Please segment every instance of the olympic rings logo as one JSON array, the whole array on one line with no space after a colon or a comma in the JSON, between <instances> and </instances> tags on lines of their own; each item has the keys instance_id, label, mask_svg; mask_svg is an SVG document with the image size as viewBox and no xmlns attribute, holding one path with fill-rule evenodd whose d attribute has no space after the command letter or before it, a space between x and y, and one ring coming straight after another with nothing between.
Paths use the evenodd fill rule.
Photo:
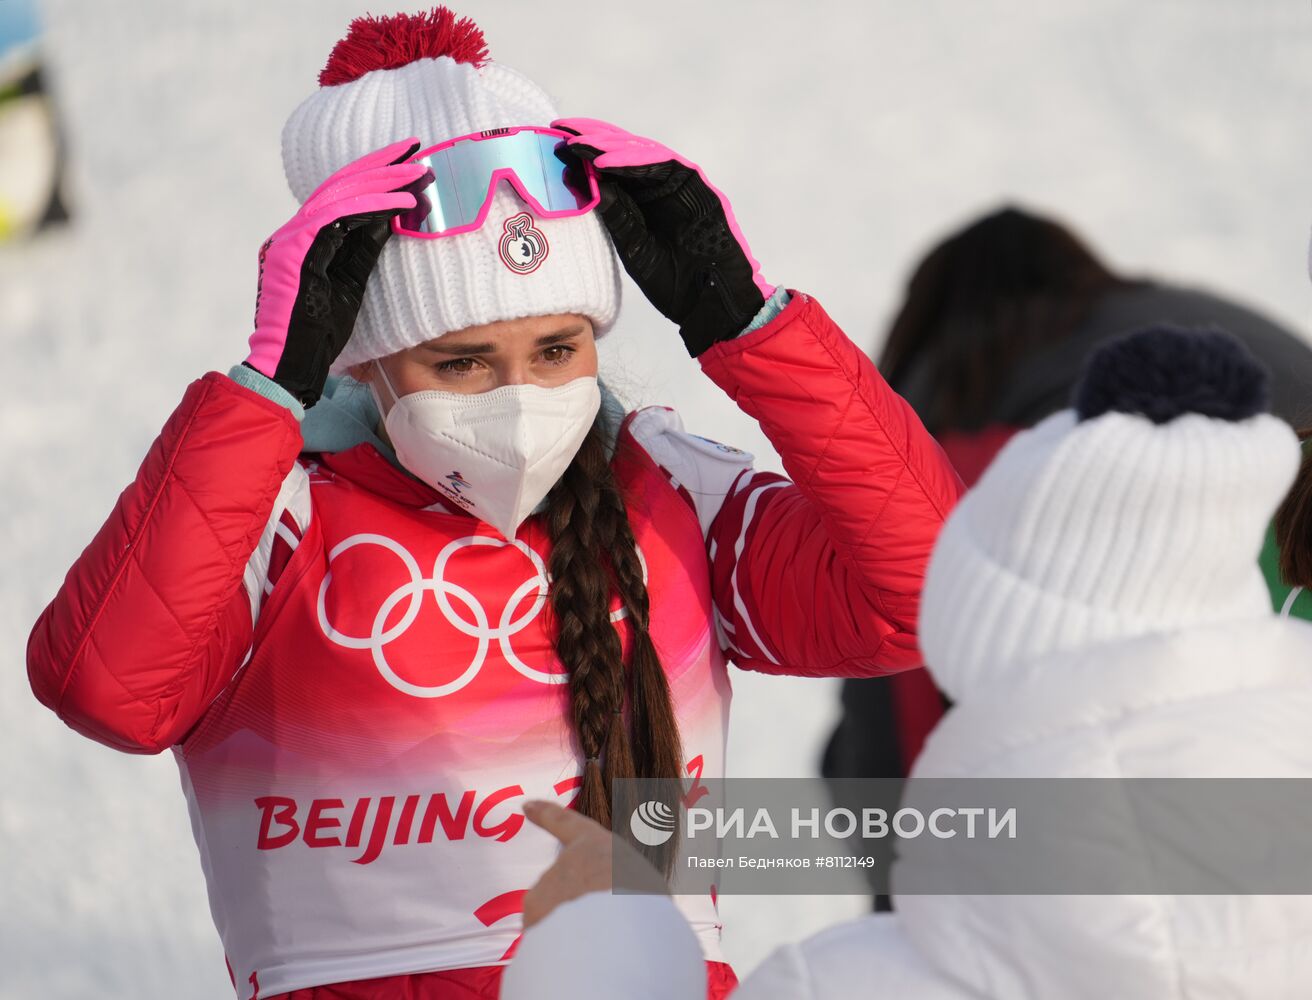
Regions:
<instances>
[{"instance_id":1,"label":"olympic rings logo","mask_svg":"<svg viewBox=\"0 0 1312 1000\"><path fill-rule=\"evenodd\" d=\"M549 685L567 683L568 673L548 673L525 664L514 651L510 640L536 620L547 599L551 579L540 555L526 543L485 536L467 536L448 543L436 557L431 577L424 576L416 559L404 546L389 537L374 533L360 533L346 538L331 549L328 556L329 568L320 586L317 601L318 621L327 639L347 649L368 650L379 673L394 688L412 697L433 698L454 694L470 684L482 669L494 639L511 667L530 680ZM333 578L332 563L343 553L359 545L377 545L397 556L407 571L410 581L398 587L379 604L368 636L352 636L339 631L327 620L326 597ZM458 631L476 640L474 655L460 677L443 684L422 686L402 678L387 660L386 646L404 634L419 617L425 592L431 592L445 620ZM504 606L495 626L476 594L446 578L448 563L461 550L475 546L515 547L529 559L533 573L515 588ZM390 628L383 627L394 609L404 601L408 602L401 618ZM626 615L623 607L609 615L613 623ZM517 616L514 611L531 596L533 601ZM645 581L647 577L646 561L638 551ZM454 602L462 605L469 618L459 612Z\"/></svg>"}]
</instances>

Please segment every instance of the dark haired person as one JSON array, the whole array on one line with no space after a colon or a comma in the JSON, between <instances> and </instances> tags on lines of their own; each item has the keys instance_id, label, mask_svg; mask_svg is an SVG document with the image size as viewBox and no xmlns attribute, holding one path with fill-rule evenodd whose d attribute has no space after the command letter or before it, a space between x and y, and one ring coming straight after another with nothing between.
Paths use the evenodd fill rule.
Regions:
<instances>
[{"instance_id":1,"label":"dark haired person","mask_svg":"<svg viewBox=\"0 0 1312 1000\"><path fill-rule=\"evenodd\" d=\"M1296 426L1312 421L1312 349L1298 336L1248 308L1199 289L1117 274L1073 232L1053 219L1011 206L980 218L940 242L916 265L878 362L893 389L907 399L942 446L969 487L1013 434L1066 407L1085 359L1101 343L1134 329L1162 322L1193 328L1219 327L1235 335L1271 373L1271 413ZM906 775L926 736L944 712L944 700L924 670L914 670L887 678L848 681L843 688L843 714L827 748L821 769L828 778Z\"/></svg>"},{"instance_id":2,"label":"dark haired person","mask_svg":"<svg viewBox=\"0 0 1312 1000\"><path fill-rule=\"evenodd\" d=\"M524 823L525 798L549 798L605 824L615 779L638 776L700 780L722 777L731 688L725 661L771 673L867 676L916 666L918 592L933 540L961 488L953 469L911 410L811 297L766 284L724 199L694 165L657 143L590 119L558 120L550 97L519 72L490 60L478 28L441 7L428 15L357 19L282 132L284 170L301 209L261 247L255 326L246 363L193 382L117 506L32 630L27 662L34 692L75 730L125 752L176 754L217 924L240 999L492 1000L520 933L524 894L556 853L550 836ZM616 252L636 284L669 319L711 380L761 423L793 479L756 472L748 454L686 433L674 412L654 406L626 415L598 384L596 341L615 324L620 288ZM710 997L724 997L736 980L720 953L714 884L698 878L681 899L704 952Z\"/></svg>"},{"instance_id":3,"label":"dark haired person","mask_svg":"<svg viewBox=\"0 0 1312 1000\"><path fill-rule=\"evenodd\" d=\"M1303 442L1301 464L1294 483L1279 510L1268 533L1260 561L1276 609L1283 615L1312 620L1312 447L1308 443L1312 436L1312 429L1303 429L1299 435Z\"/></svg>"}]
</instances>

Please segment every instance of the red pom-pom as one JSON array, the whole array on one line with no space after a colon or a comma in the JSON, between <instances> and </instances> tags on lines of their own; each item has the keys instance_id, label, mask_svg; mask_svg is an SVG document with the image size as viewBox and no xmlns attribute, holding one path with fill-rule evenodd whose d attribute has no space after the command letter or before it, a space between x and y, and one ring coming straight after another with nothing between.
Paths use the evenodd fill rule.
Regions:
<instances>
[{"instance_id":1,"label":"red pom-pom","mask_svg":"<svg viewBox=\"0 0 1312 1000\"><path fill-rule=\"evenodd\" d=\"M439 6L426 13L393 15L384 17L366 15L353 20L345 37L336 43L319 78L319 86L331 86L350 82L373 70L398 68L419 59L444 57L479 67L487 61L488 54L483 32L470 18L459 18L448 8Z\"/></svg>"}]
</instances>

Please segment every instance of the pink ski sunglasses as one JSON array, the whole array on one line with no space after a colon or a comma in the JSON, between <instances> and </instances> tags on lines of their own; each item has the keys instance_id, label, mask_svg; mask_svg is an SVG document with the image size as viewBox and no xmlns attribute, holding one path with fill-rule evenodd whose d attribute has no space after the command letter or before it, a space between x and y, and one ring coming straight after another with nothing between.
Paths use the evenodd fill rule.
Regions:
<instances>
[{"instance_id":1,"label":"pink ski sunglasses","mask_svg":"<svg viewBox=\"0 0 1312 1000\"><path fill-rule=\"evenodd\" d=\"M490 210L496 185L504 178L539 217L550 219L582 215L598 206L600 195L595 170L588 161L571 156L570 163L581 169L569 168L556 154L574 134L547 127L521 126L484 131L455 138L417 152L408 162L422 162L430 169L406 189L417 196L417 207L392 217L391 228L397 234L431 239L471 232L481 227Z\"/></svg>"}]
</instances>

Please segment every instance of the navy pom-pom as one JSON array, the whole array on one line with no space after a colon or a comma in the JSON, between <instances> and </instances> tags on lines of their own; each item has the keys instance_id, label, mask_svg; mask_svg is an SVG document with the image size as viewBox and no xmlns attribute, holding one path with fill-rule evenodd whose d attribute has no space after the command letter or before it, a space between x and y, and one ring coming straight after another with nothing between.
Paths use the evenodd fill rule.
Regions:
<instances>
[{"instance_id":1,"label":"navy pom-pom","mask_svg":"<svg viewBox=\"0 0 1312 1000\"><path fill-rule=\"evenodd\" d=\"M1112 411L1141 415L1160 425L1189 412L1236 422L1269 410L1269 373L1241 341L1230 334L1214 329L1190 329L1163 325L1144 329L1104 344L1089 356L1075 391L1074 406L1081 421Z\"/></svg>"}]
</instances>

